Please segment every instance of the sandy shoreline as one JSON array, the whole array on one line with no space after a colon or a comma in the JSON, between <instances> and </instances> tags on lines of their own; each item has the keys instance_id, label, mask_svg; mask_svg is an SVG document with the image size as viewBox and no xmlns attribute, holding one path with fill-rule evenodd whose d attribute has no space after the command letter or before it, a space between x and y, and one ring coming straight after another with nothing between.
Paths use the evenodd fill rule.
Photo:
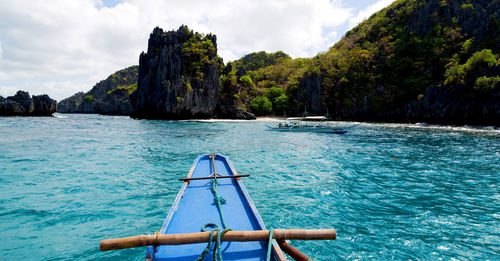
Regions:
<instances>
[{"instance_id":1,"label":"sandy shoreline","mask_svg":"<svg viewBox=\"0 0 500 261\"><path fill-rule=\"evenodd\" d=\"M430 124L424 122L416 123L393 123L371 122L343 121L327 121L331 123L348 126L355 124L355 125L374 126L381 126L393 128L412 128L425 129L448 130L452 131L485 132L497 134L500 134L500 126L472 126L468 125L458 126L452 125ZM283 121L283 117L277 116L264 116L262 117L258 117L254 120L232 119L197 119L179 120L181 121L204 122L228 122L241 123L264 122L278 122ZM52 116L55 118L66 118L72 114L64 115L56 113ZM102 115L102 117L129 117L127 116L110 116Z\"/></svg>"}]
</instances>

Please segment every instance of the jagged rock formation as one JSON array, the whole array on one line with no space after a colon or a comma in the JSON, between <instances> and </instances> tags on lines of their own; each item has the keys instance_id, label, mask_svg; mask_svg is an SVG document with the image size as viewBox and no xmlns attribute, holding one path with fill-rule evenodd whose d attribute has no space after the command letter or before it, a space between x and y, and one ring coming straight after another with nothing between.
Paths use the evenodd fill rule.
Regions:
<instances>
[{"instance_id":1,"label":"jagged rock formation","mask_svg":"<svg viewBox=\"0 0 500 261\"><path fill-rule=\"evenodd\" d=\"M59 102L58 107L58 112L65 113L94 113L114 115L128 115L133 111L129 101L129 96L136 89L137 85L138 66L132 66L125 69L118 71L111 75L105 80L99 82L87 93L80 92Z\"/></svg>"},{"instance_id":2,"label":"jagged rock formation","mask_svg":"<svg viewBox=\"0 0 500 261\"><path fill-rule=\"evenodd\" d=\"M129 98L132 91L128 90L124 88L118 88L106 94L103 99L96 102L96 112L100 114L107 115L129 115L133 112L132 109ZM138 85L134 83L132 89Z\"/></svg>"},{"instance_id":3,"label":"jagged rock formation","mask_svg":"<svg viewBox=\"0 0 500 261\"><path fill-rule=\"evenodd\" d=\"M165 32L160 28L156 27L150 35L147 53L141 53L139 65L138 87L136 92L131 97L133 109L132 117L143 118L174 119L199 118L209 118L215 116L219 87L219 71L222 61L217 55L216 35L204 35L190 31L187 26L182 26L176 31Z\"/></svg>"},{"instance_id":4,"label":"jagged rock formation","mask_svg":"<svg viewBox=\"0 0 500 261\"><path fill-rule=\"evenodd\" d=\"M34 109L31 114L31 115L38 116L43 116L52 115L57 109L57 104L56 100L51 99L48 95L44 94L42 95L37 95L39 96L33 95L32 97L33 99Z\"/></svg>"},{"instance_id":5,"label":"jagged rock formation","mask_svg":"<svg viewBox=\"0 0 500 261\"><path fill-rule=\"evenodd\" d=\"M34 110L35 108L33 99L30 96L28 92L20 91L19 91L13 96L7 97L7 99L12 101L16 102L22 106L24 110L23 113L24 114L31 114Z\"/></svg>"},{"instance_id":6,"label":"jagged rock formation","mask_svg":"<svg viewBox=\"0 0 500 261\"><path fill-rule=\"evenodd\" d=\"M31 98L28 92L18 91L16 95L5 98L0 96L0 116L50 116L56 111L57 107L57 102L49 97L48 95L33 95Z\"/></svg>"},{"instance_id":7,"label":"jagged rock formation","mask_svg":"<svg viewBox=\"0 0 500 261\"><path fill-rule=\"evenodd\" d=\"M90 97L87 93L79 92L72 96L62 100L58 104L58 112L63 113L97 113L94 107L95 105L93 102L93 96L91 100ZM87 97L87 99L83 98Z\"/></svg>"},{"instance_id":8,"label":"jagged rock formation","mask_svg":"<svg viewBox=\"0 0 500 261\"><path fill-rule=\"evenodd\" d=\"M20 116L24 114L26 110L22 105L14 101L3 98L5 97L0 96L0 116Z\"/></svg>"}]
</instances>

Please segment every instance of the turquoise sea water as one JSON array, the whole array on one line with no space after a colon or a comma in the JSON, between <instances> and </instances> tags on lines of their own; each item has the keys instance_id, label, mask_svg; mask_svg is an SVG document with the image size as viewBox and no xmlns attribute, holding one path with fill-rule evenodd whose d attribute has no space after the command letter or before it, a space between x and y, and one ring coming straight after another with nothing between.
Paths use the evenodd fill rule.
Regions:
<instances>
[{"instance_id":1,"label":"turquoise sea water","mask_svg":"<svg viewBox=\"0 0 500 261\"><path fill-rule=\"evenodd\" d=\"M185 176L196 156L207 153L220 153L229 157L239 174L252 174L244 182L266 225L275 228L335 228L339 236L336 241L292 242L294 246L318 260L347 259L371 259L375 260L400 259L498 259L500 251L500 131L444 128L420 128L414 125L362 124L345 135L267 132L264 122L181 122L134 120L127 117L69 114L51 118L0 118L0 259L61 260L143 260L146 249L140 248L118 251L98 252L99 239L151 233L159 230L181 184L177 179Z\"/></svg>"}]
</instances>

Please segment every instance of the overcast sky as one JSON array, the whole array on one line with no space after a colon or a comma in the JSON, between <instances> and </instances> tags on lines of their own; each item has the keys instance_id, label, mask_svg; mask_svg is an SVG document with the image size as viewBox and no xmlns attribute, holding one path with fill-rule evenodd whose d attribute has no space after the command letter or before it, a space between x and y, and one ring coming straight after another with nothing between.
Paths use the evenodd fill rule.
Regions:
<instances>
[{"instance_id":1,"label":"overcast sky","mask_svg":"<svg viewBox=\"0 0 500 261\"><path fill-rule=\"evenodd\" d=\"M165 30L173 30L184 24L199 32L217 34L218 52L225 62L237 59L248 53L259 51L273 52L281 50L294 57L311 57L333 45L351 28L377 11L389 5L393 0L188 0L0 0L0 96L14 95L17 90L24 90L34 94L47 94L58 101L80 91L88 91L99 81L118 70L137 64L140 51L146 51L148 36L157 25Z\"/></svg>"}]
</instances>

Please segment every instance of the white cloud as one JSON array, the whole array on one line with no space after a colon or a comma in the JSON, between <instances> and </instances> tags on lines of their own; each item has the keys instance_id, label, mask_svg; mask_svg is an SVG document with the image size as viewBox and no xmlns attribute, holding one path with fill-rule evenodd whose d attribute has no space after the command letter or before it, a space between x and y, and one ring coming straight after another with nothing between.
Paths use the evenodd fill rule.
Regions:
<instances>
[{"instance_id":1,"label":"white cloud","mask_svg":"<svg viewBox=\"0 0 500 261\"><path fill-rule=\"evenodd\" d=\"M0 5L0 95L13 95L17 89L26 89L35 94L46 93L59 100L79 91L87 91L98 81L104 79L110 74L120 69L138 63L138 58L141 51L146 51L149 35L155 26L159 26L165 30L176 30L181 24L185 24L197 31L217 34L219 53L226 62L238 58L247 53L264 50L269 52L282 50L294 57L310 57L334 44L338 39L339 32L352 15L352 9L342 7L340 1L318 0L241 0L235 1L209 0L127 0L110 8L104 6L102 0L54 0L50 1L36 0L1 0Z\"/></svg>"},{"instance_id":2,"label":"white cloud","mask_svg":"<svg viewBox=\"0 0 500 261\"><path fill-rule=\"evenodd\" d=\"M358 12L359 13L355 16L349 19L349 29L351 29L360 23L364 20L368 18L373 14L378 11L390 5L395 0L379 0L379 1Z\"/></svg>"}]
</instances>

